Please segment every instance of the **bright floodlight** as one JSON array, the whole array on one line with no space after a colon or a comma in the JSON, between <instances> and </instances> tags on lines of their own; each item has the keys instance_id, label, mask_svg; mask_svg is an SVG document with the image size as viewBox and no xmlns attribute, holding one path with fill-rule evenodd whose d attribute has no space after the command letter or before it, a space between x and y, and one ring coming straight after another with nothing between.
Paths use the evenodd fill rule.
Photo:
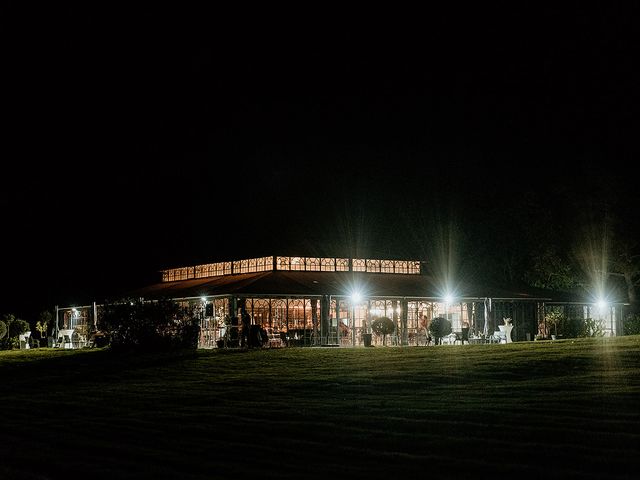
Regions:
<instances>
[{"instance_id":1,"label":"bright floodlight","mask_svg":"<svg viewBox=\"0 0 640 480\"><path fill-rule=\"evenodd\" d=\"M353 303L358 303L362 300L362 296L360 292L356 291L351 294L351 299Z\"/></svg>"},{"instance_id":2,"label":"bright floodlight","mask_svg":"<svg viewBox=\"0 0 640 480\"><path fill-rule=\"evenodd\" d=\"M207 300L206 297L202 296L201 299L202 302L206 303Z\"/></svg>"},{"instance_id":3,"label":"bright floodlight","mask_svg":"<svg viewBox=\"0 0 640 480\"><path fill-rule=\"evenodd\" d=\"M454 298L453 297L451 294L446 294L444 298L445 303L449 304L453 303Z\"/></svg>"},{"instance_id":4,"label":"bright floodlight","mask_svg":"<svg viewBox=\"0 0 640 480\"><path fill-rule=\"evenodd\" d=\"M603 309L607 308L608 304L605 300L601 299L597 301L597 307L603 310Z\"/></svg>"}]
</instances>

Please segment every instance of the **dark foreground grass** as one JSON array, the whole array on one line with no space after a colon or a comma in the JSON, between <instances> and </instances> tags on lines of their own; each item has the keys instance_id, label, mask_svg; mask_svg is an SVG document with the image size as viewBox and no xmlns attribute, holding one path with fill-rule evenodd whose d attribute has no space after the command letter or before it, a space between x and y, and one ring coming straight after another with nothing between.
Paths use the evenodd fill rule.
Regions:
<instances>
[{"instance_id":1,"label":"dark foreground grass","mask_svg":"<svg viewBox=\"0 0 640 480\"><path fill-rule=\"evenodd\" d=\"M292 478L635 478L639 475L640 419L640 336L608 339L495 345L352 349L289 349L242 352L200 351L195 354L124 356L101 350L71 352L44 350L0 353L0 479L92 478L99 479L133 478L184 479L248 477Z\"/></svg>"}]
</instances>

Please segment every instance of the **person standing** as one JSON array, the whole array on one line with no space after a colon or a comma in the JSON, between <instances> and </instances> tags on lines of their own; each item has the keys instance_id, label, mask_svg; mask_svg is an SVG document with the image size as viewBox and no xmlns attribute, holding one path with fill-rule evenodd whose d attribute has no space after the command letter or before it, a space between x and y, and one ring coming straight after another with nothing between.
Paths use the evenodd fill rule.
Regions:
<instances>
[{"instance_id":1,"label":"person standing","mask_svg":"<svg viewBox=\"0 0 640 480\"><path fill-rule=\"evenodd\" d=\"M241 348L249 348L249 334L250 330L251 318L248 313L244 312L241 316L242 325L241 340Z\"/></svg>"}]
</instances>

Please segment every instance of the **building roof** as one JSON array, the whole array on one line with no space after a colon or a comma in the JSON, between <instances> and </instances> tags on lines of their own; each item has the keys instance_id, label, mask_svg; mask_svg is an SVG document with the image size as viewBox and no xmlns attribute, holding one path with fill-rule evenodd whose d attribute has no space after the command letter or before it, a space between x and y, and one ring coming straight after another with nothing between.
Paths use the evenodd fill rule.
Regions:
<instances>
[{"instance_id":1,"label":"building roof","mask_svg":"<svg viewBox=\"0 0 640 480\"><path fill-rule=\"evenodd\" d=\"M367 297L403 297L441 299L446 292L428 275L385 274L357 272L315 272L275 270L271 271L157 283L132 292L132 296L148 298L184 298L223 295L270 296L317 296L322 295L347 296L356 291ZM513 289L483 285L458 286L456 298L461 299L482 298L489 297L497 299L556 301L578 301L577 297L570 299L565 295L559 296L552 292L528 287Z\"/></svg>"}]
</instances>

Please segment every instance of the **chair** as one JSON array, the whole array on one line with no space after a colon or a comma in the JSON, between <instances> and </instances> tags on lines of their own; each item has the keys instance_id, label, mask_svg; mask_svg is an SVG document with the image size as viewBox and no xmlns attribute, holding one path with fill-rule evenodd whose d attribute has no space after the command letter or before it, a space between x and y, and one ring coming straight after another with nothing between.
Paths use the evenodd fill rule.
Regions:
<instances>
[{"instance_id":1,"label":"chair","mask_svg":"<svg viewBox=\"0 0 640 480\"><path fill-rule=\"evenodd\" d=\"M441 338L441 344L445 344L452 345L457 341L457 334L454 332L451 333Z\"/></svg>"},{"instance_id":2,"label":"chair","mask_svg":"<svg viewBox=\"0 0 640 480\"><path fill-rule=\"evenodd\" d=\"M268 348L279 348L283 346L283 342L281 337L279 333L274 333L272 329L268 328L270 329L265 330L267 331L267 339L268 337L267 344Z\"/></svg>"},{"instance_id":3,"label":"chair","mask_svg":"<svg viewBox=\"0 0 640 480\"><path fill-rule=\"evenodd\" d=\"M29 340L31 332L26 332L23 334L19 335L20 349L29 349L30 347Z\"/></svg>"},{"instance_id":4,"label":"chair","mask_svg":"<svg viewBox=\"0 0 640 480\"><path fill-rule=\"evenodd\" d=\"M503 331L497 330L496 330L490 338L491 342L489 343L506 343L506 336Z\"/></svg>"}]
</instances>

